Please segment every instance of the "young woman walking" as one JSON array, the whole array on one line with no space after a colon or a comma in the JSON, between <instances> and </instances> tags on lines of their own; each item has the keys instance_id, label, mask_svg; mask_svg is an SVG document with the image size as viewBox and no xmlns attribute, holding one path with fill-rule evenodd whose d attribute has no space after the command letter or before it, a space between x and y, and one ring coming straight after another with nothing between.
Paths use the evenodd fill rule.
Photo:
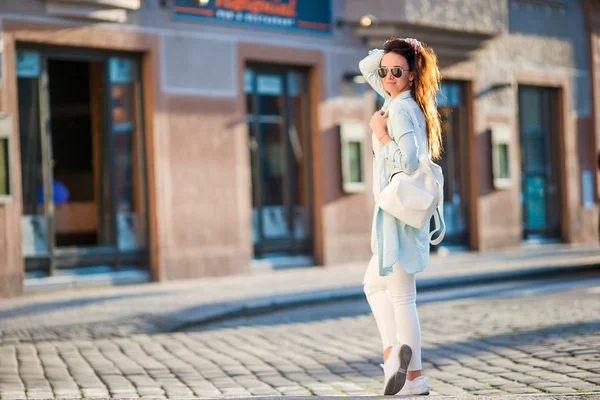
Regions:
<instances>
[{"instance_id":1,"label":"young woman walking","mask_svg":"<svg viewBox=\"0 0 600 400\"><path fill-rule=\"evenodd\" d=\"M442 149L441 129L436 100L441 78L436 56L432 49L415 39L392 38L385 43L382 50L371 50L368 56L360 62L359 69L368 82L385 100L382 109L374 113L370 121L374 157L373 170L373 191L376 203L372 227L371 246L373 254L364 277L364 291L376 321L383 345L384 394L419 395L429 395L427 383L421 372L421 336L416 304L415 274L424 270L429 260L429 228L417 229L407 225L381 210L377 205L380 192L388 182L392 172L412 173L418 168L418 160L423 157L439 159Z\"/></svg>"}]
</instances>

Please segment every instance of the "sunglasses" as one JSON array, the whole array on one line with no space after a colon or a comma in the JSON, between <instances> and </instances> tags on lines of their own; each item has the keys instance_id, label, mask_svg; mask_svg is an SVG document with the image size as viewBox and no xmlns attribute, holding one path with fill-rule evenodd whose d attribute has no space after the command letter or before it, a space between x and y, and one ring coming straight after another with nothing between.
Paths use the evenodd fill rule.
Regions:
<instances>
[{"instance_id":1,"label":"sunglasses","mask_svg":"<svg viewBox=\"0 0 600 400\"><path fill-rule=\"evenodd\" d=\"M379 68L378 68L377 72L380 78L385 78L388 74L390 70L392 74L395 78L400 78L403 74L403 69L400 67L390 67L392 68L385 67L381 67Z\"/></svg>"}]
</instances>

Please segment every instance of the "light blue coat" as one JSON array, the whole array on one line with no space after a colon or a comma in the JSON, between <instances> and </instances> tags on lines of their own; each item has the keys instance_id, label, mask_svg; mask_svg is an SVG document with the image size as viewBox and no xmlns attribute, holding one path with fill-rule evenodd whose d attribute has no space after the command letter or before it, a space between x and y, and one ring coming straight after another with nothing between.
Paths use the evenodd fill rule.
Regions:
<instances>
[{"instance_id":1,"label":"light blue coat","mask_svg":"<svg viewBox=\"0 0 600 400\"><path fill-rule=\"evenodd\" d=\"M392 272L394 265L398 260L407 273L413 274L423 271L429 262L429 227L418 229L405 224L382 210L378 205L379 194L389 181L392 172L401 171L409 174L416 171L420 157L429 157L425 116L412 97L411 91L405 91L393 99L385 91L377 73L384 51L376 49L370 51L368 56L359 63L360 71L367 81L385 100L382 110L388 113L388 132L393 140L382 146L373 132L372 139L374 157L373 164L373 192L375 200L371 240L372 253L378 255L380 276L386 276Z\"/></svg>"}]
</instances>

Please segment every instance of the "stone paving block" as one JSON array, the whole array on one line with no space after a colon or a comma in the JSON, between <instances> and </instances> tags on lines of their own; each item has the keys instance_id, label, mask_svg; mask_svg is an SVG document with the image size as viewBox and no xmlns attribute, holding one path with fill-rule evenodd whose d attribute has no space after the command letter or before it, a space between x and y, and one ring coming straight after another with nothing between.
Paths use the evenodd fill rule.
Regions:
<instances>
[{"instance_id":1,"label":"stone paving block","mask_svg":"<svg viewBox=\"0 0 600 400\"><path fill-rule=\"evenodd\" d=\"M500 390L490 389L487 389L475 391L471 392L472 395L483 396L489 396L504 395L507 393L505 392Z\"/></svg>"},{"instance_id":2,"label":"stone paving block","mask_svg":"<svg viewBox=\"0 0 600 400\"><path fill-rule=\"evenodd\" d=\"M223 396L249 396L251 395L247 390L238 388L229 388L231 389L226 389L222 390L222 392Z\"/></svg>"},{"instance_id":3,"label":"stone paving block","mask_svg":"<svg viewBox=\"0 0 600 400\"><path fill-rule=\"evenodd\" d=\"M197 397L203 398L210 397L219 397L221 396L221 392L217 390L213 391L194 391L194 395Z\"/></svg>"},{"instance_id":4,"label":"stone paving block","mask_svg":"<svg viewBox=\"0 0 600 400\"><path fill-rule=\"evenodd\" d=\"M464 379L462 380L452 381L451 384L458 387L462 388L463 390L471 392L479 390L486 390L490 388L489 386L483 383L479 382L475 380L468 379Z\"/></svg>"},{"instance_id":5,"label":"stone paving block","mask_svg":"<svg viewBox=\"0 0 600 400\"><path fill-rule=\"evenodd\" d=\"M54 390L54 394L56 398L81 398L81 393L78 391L62 391Z\"/></svg>"},{"instance_id":6,"label":"stone paving block","mask_svg":"<svg viewBox=\"0 0 600 400\"><path fill-rule=\"evenodd\" d=\"M96 397L109 397L109 393L107 390L97 389L82 389L82 393L85 398Z\"/></svg>"},{"instance_id":7,"label":"stone paving block","mask_svg":"<svg viewBox=\"0 0 600 400\"><path fill-rule=\"evenodd\" d=\"M31 393L33 394L27 393L27 399L33 399L37 400L48 399L52 399L54 398L54 394L50 392L46 392L48 393Z\"/></svg>"},{"instance_id":8,"label":"stone paving block","mask_svg":"<svg viewBox=\"0 0 600 400\"><path fill-rule=\"evenodd\" d=\"M249 388L248 391L254 396L277 396L282 394L278 391L272 388L264 387L259 387L255 388Z\"/></svg>"},{"instance_id":9,"label":"stone paving block","mask_svg":"<svg viewBox=\"0 0 600 400\"><path fill-rule=\"evenodd\" d=\"M571 388L560 386L556 386L554 387L545 387L544 386L543 391L550 393L556 394L571 393L577 393L577 390Z\"/></svg>"},{"instance_id":10,"label":"stone paving block","mask_svg":"<svg viewBox=\"0 0 600 400\"><path fill-rule=\"evenodd\" d=\"M596 376L587 376L585 379L586 381L600 385L600 374Z\"/></svg>"},{"instance_id":11,"label":"stone paving block","mask_svg":"<svg viewBox=\"0 0 600 400\"><path fill-rule=\"evenodd\" d=\"M588 392L600 392L600 385L590 383L586 382L583 382L579 383L574 383L576 384L570 383L568 386L575 389L579 391Z\"/></svg>"},{"instance_id":12,"label":"stone paving block","mask_svg":"<svg viewBox=\"0 0 600 400\"><path fill-rule=\"evenodd\" d=\"M508 387L502 389L511 394L542 394L543 392L534 388L528 387Z\"/></svg>"},{"instance_id":13,"label":"stone paving block","mask_svg":"<svg viewBox=\"0 0 600 400\"><path fill-rule=\"evenodd\" d=\"M506 371L506 369L495 366L480 366L478 369L489 374L495 375Z\"/></svg>"},{"instance_id":14,"label":"stone paving block","mask_svg":"<svg viewBox=\"0 0 600 400\"><path fill-rule=\"evenodd\" d=\"M519 375L521 376L516 376L511 379L515 382L517 382L523 384L532 384L541 380L540 379L539 377L524 375ZM502 377L506 377L503 374Z\"/></svg>"},{"instance_id":15,"label":"stone paving block","mask_svg":"<svg viewBox=\"0 0 600 400\"><path fill-rule=\"evenodd\" d=\"M463 389L459 387L444 383L440 382L431 382L431 381L427 383L430 387L430 389L443 395L450 396L464 396L470 394Z\"/></svg>"}]
</instances>

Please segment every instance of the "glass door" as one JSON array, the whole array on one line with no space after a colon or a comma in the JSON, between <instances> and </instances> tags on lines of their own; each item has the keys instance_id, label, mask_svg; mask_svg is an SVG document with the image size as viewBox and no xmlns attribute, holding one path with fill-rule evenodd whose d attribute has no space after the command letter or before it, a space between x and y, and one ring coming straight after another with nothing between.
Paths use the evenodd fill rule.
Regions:
<instances>
[{"instance_id":1,"label":"glass door","mask_svg":"<svg viewBox=\"0 0 600 400\"><path fill-rule=\"evenodd\" d=\"M444 176L444 214L446 229L444 244L451 244L461 246L468 246L469 242L468 227L469 200L468 189L468 152L466 114L466 107L464 103L464 86L462 82L456 81L444 81L441 85L441 89L437 97L438 110L441 118L442 138L444 151L440 160L435 161L442 169ZM384 98L378 95L376 101L376 109L382 109Z\"/></svg>"},{"instance_id":2,"label":"glass door","mask_svg":"<svg viewBox=\"0 0 600 400\"><path fill-rule=\"evenodd\" d=\"M556 117L558 113L556 89L527 86L519 86L519 112L521 147L521 160L522 172L521 183L522 187L521 198L523 213L523 238L528 239L558 239L560 235L560 215L559 168L558 161L560 156L558 149L557 131L558 121Z\"/></svg>"},{"instance_id":3,"label":"glass door","mask_svg":"<svg viewBox=\"0 0 600 400\"><path fill-rule=\"evenodd\" d=\"M140 68L134 59L119 57L112 57L108 60L109 72L109 108L110 136L107 144L109 156L109 174L111 178L112 208L111 213L115 230L114 242L118 251L116 252L117 264L128 264L137 259L146 260L146 251L148 240L147 222L148 218L145 186L146 182L141 100L142 96Z\"/></svg>"},{"instance_id":4,"label":"glass door","mask_svg":"<svg viewBox=\"0 0 600 400\"><path fill-rule=\"evenodd\" d=\"M50 188L44 184L50 180L47 166L49 154L45 151L47 142L47 137L44 111L46 107L40 94L44 92L46 83L43 79L40 53L33 51L19 51L17 55L17 76L20 142L22 198L23 213L21 221L22 239L22 249L24 257L29 260L28 266L32 268L39 267L49 267L53 245L52 229L49 225L48 216L51 210L51 204L44 200L49 197Z\"/></svg>"},{"instance_id":5,"label":"glass door","mask_svg":"<svg viewBox=\"0 0 600 400\"><path fill-rule=\"evenodd\" d=\"M146 201L140 101L141 95L138 67L135 59L106 56L20 50L17 57L17 66L23 195L22 242L27 271L40 270L54 274L57 268L92 266L112 268L147 264L146 249Z\"/></svg>"},{"instance_id":6,"label":"glass door","mask_svg":"<svg viewBox=\"0 0 600 400\"><path fill-rule=\"evenodd\" d=\"M467 227L468 207L468 157L463 86L460 82L447 81L443 83L437 100L441 117L442 136L444 151L441 159L436 161L442 168L445 180L444 189L444 215L447 229L444 242L460 245L467 245L469 240Z\"/></svg>"},{"instance_id":7,"label":"glass door","mask_svg":"<svg viewBox=\"0 0 600 400\"><path fill-rule=\"evenodd\" d=\"M305 74L301 71L263 66L249 66L245 72L245 84L247 100L250 158L252 175L253 223L253 238L255 254L257 258L275 255L310 255L312 251L312 198L310 178L310 157L307 86Z\"/></svg>"}]
</instances>

